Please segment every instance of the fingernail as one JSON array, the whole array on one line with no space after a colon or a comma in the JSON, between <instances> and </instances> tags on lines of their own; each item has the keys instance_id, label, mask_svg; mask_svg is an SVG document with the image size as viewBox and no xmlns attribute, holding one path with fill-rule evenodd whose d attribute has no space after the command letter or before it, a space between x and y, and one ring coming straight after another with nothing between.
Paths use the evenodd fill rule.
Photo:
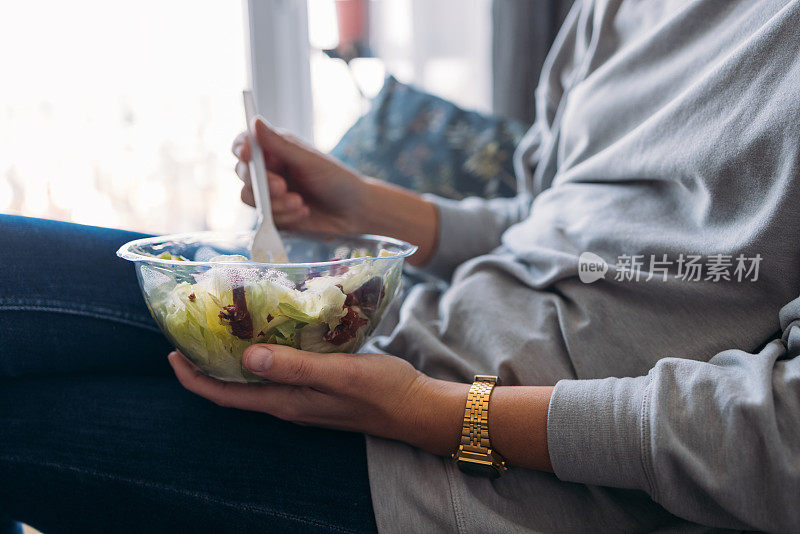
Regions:
<instances>
[{"instance_id":1,"label":"fingernail","mask_svg":"<svg viewBox=\"0 0 800 534\"><path fill-rule=\"evenodd\" d=\"M257 115L255 118L255 122L256 124L259 122L263 124L267 129L275 131L275 128L270 121L268 121L265 117L261 115Z\"/></svg>"},{"instance_id":2,"label":"fingernail","mask_svg":"<svg viewBox=\"0 0 800 534\"><path fill-rule=\"evenodd\" d=\"M248 350L245 361L245 366L252 372L266 371L271 364L273 357L273 352L268 348L261 346L251 346Z\"/></svg>"}]
</instances>

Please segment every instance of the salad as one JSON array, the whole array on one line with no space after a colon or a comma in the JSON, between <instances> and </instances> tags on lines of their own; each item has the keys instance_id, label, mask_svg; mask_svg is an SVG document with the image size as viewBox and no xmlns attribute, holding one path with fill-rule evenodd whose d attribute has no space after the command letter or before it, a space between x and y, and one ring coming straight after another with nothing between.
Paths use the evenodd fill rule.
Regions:
<instances>
[{"instance_id":1,"label":"salad","mask_svg":"<svg viewBox=\"0 0 800 534\"><path fill-rule=\"evenodd\" d=\"M248 265L237 266L230 263L249 261L245 256L217 256L209 261L220 264L160 291L154 291L150 296L151 312L180 349L210 376L229 381L257 381L262 379L244 369L241 362L243 351L253 343L281 344L313 352L354 352L374 329L386 306L398 289L400 278L400 264L385 269L380 261L335 266L323 275L309 274L302 282L296 283L283 271L262 269ZM173 260L186 259L165 253L157 257ZM381 249L379 257L393 256L390 252ZM363 253L357 251L349 257L363 257Z\"/></svg>"}]
</instances>

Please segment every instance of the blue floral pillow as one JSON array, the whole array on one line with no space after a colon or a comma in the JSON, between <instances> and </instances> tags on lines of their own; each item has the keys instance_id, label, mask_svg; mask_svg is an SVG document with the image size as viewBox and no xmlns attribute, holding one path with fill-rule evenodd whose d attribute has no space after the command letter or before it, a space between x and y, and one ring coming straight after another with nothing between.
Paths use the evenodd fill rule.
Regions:
<instances>
[{"instance_id":1,"label":"blue floral pillow","mask_svg":"<svg viewBox=\"0 0 800 534\"><path fill-rule=\"evenodd\" d=\"M511 155L528 126L516 121L502 119L464 110L445 100L401 83L390 75L369 109L346 133L330 153L361 173L421 192L434 193L444 197L458 199L475 195L484 197L515 196L516 184Z\"/></svg>"}]
</instances>

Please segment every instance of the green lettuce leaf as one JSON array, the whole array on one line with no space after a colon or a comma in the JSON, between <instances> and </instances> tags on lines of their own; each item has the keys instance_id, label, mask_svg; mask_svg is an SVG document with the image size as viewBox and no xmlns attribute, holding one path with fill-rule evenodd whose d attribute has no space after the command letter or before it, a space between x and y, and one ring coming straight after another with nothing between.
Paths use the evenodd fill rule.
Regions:
<instances>
[{"instance_id":1,"label":"green lettuce leaf","mask_svg":"<svg viewBox=\"0 0 800 534\"><path fill-rule=\"evenodd\" d=\"M283 315L289 317L297 322L310 323L317 322L319 316L312 316L297 308L293 303L286 302L282 302L277 306L276 315Z\"/></svg>"}]
</instances>

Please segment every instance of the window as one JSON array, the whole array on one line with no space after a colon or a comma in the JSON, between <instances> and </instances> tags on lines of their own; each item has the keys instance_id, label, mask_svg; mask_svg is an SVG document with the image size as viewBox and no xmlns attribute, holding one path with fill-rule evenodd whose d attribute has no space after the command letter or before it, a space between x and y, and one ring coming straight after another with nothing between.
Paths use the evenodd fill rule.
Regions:
<instances>
[{"instance_id":1,"label":"window","mask_svg":"<svg viewBox=\"0 0 800 534\"><path fill-rule=\"evenodd\" d=\"M5 80L0 86L0 212L27 215L161 233L177 231L242 227L250 222L252 214L239 200L239 183L232 171L234 159L229 150L232 139L244 126L241 92L246 83L242 4L209 0L143 0L125 4L96 0L65 2L31 0L7 6L0 22L0 70Z\"/></svg>"}]
</instances>

